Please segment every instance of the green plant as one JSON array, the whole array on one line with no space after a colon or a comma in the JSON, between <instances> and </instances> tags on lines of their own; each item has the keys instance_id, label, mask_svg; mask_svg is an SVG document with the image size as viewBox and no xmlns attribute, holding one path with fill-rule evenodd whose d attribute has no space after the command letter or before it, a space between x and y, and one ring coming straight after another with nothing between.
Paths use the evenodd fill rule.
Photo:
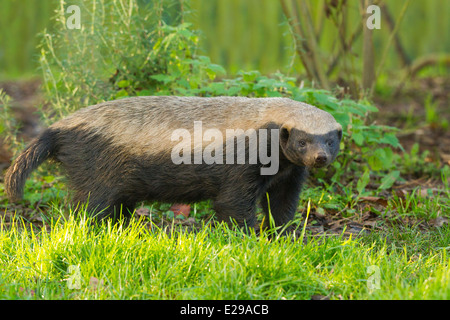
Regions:
<instances>
[{"instance_id":1,"label":"green plant","mask_svg":"<svg viewBox=\"0 0 450 320\"><path fill-rule=\"evenodd\" d=\"M401 216L408 216L418 218L423 218L427 220L436 218L440 216L449 217L450 215L450 204L448 200L448 192L437 191L435 195L431 190L416 188L411 192L407 192L404 196L398 196L395 192L389 200L387 210L394 210Z\"/></svg>"},{"instance_id":2,"label":"green plant","mask_svg":"<svg viewBox=\"0 0 450 320\"><path fill-rule=\"evenodd\" d=\"M426 97L424 105L426 122L426 123L432 127L436 128L440 128L444 130L447 130L449 126L449 123L447 119L439 114L438 111L437 103L432 101L434 97L430 94Z\"/></svg>"},{"instance_id":3,"label":"green plant","mask_svg":"<svg viewBox=\"0 0 450 320\"><path fill-rule=\"evenodd\" d=\"M82 9L81 16L93 18L83 20L83 28L72 30L66 27L65 1L60 1L60 8L54 18L55 23L53 32L45 30L40 36L40 63L48 100L51 105L52 112L43 112L45 120L50 123L84 106L122 97L140 95L173 94L190 94L190 90L196 89L215 78L217 74L223 72L223 68L210 62L208 58L197 54L198 46L198 34L191 30L189 23L177 23L181 20L173 14L168 16L161 13L169 12L161 7L154 8L148 7L136 0L126 1L122 0L114 1L95 0L89 3L82 1L74 2ZM148 6L163 5L151 1ZM175 26L167 24L165 20L171 21ZM170 1L165 1L166 6L170 6Z\"/></svg>"},{"instance_id":4,"label":"green plant","mask_svg":"<svg viewBox=\"0 0 450 320\"><path fill-rule=\"evenodd\" d=\"M415 143L411 148L409 152L405 152L398 156L395 162L398 163L399 168L404 175L410 175L414 177L417 177L425 174L435 176L441 174L441 169L438 163L433 162L428 159L430 154L429 150L425 150L421 153L419 143Z\"/></svg>"},{"instance_id":5,"label":"green plant","mask_svg":"<svg viewBox=\"0 0 450 320\"><path fill-rule=\"evenodd\" d=\"M0 138L7 149L13 150L22 145L20 141L18 141L17 135L19 124L13 114L11 107L11 98L0 88Z\"/></svg>"},{"instance_id":6,"label":"green plant","mask_svg":"<svg viewBox=\"0 0 450 320\"><path fill-rule=\"evenodd\" d=\"M135 56L123 60L115 75L110 79L120 90L115 94L115 98L138 95L150 95L154 94L163 95L191 95L197 90L216 78L217 74L225 74L225 70L221 66L212 63L208 57L197 55L198 39L198 34L190 29L190 24L186 23L176 26L170 26L163 23L161 27L157 27L148 37L155 43L149 49L144 61Z\"/></svg>"},{"instance_id":7,"label":"green plant","mask_svg":"<svg viewBox=\"0 0 450 320\"><path fill-rule=\"evenodd\" d=\"M52 175L46 175L41 178L35 177L27 180L24 190L24 198L31 206L35 206L38 203L49 203L53 201L57 201L60 199L64 199L67 195L67 191L64 183L62 177L56 177Z\"/></svg>"}]
</instances>

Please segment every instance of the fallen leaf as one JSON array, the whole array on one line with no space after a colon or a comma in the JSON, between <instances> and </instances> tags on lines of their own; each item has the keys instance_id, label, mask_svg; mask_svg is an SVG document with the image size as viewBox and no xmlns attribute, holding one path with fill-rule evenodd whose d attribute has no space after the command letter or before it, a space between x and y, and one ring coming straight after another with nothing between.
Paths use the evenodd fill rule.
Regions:
<instances>
[{"instance_id":1,"label":"fallen leaf","mask_svg":"<svg viewBox=\"0 0 450 320\"><path fill-rule=\"evenodd\" d=\"M139 216L149 216L150 214L150 210L147 208L143 207L136 209L136 214Z\"/></svg>"},{"instance_id":2,"label":"fallen leaf","mask_svg":"<svg viewBox=\"0 0 450 320\"><path fill-rule=\"evenodd\" d=\"M375 202L381 199L380 197L368 196L364 196L359 198L362 199L360 200Z\"/></svg>"},{"instance_id":3,"label":"fallen leaf","mask_svg":"<svg viewBox=\"0 0 450 320\"><path fill-rule=\"evenodd\" d=\"M170 209L174 214L175 218L178 215L182 215L186 218L188 218L190 213L190 205L182 204L173 204Z\"/></svg>"},{"instance_id":4,"label":"fallen leaf","mask_svg":"<svg viewBox=\"0 0 450 320\"><path fill-rule=\"evenodd\" d=\"M448 164L450 164L450 154L447 154L441 153L441 156L442 160Z\"/></svg>"},{"instance_id":5,"label":"fallen leaf","mask_svg":"<svg viewBox=\"0 0 450 320\"><path fill-rule=\"evenodd\" d=\"M195 226L197 223L195 219L196 218L190 217L186 219L177 219L175 222L176 224L184 226Z\"/></svg>"},{"instance_id":6,"label":"fallen leaf","mask_svg":"<svg viewBox=\"0 0 450 320\"><path fill-rule=\"evenodd\" d=\"M429 222L429 224L435 227L441 227L445 224L448 224L448 218L446 217L436 217L438 218L432 219Z\"/></svg>"},{"instance_id":7,"label":"fallen leaf","mask_svg":"<svg viewBox=\"0 0 450 320\"><path fill-rule=\"evenodd\" d=\"M24 289L23 287L19 287L20 294L21 293L23 293L31 295L33 298L35 295L35 291L31 289Z\"/></svg>"},{"instance_id":8,"label":"fallen leaf","mask_svg":"<svg viewBox=\"0 0 450 320\"><path fill-rule=\"evenodd\" d=\"M311 295L311 300L330 300L329 296L319 295L313 295L312 297Z\"/></svg>"},{"instance_id":9,"label":"fallen leaf","mask_svg":"<svg viewBox=\"0 0 450 320\"><path fill-rule=\"evenodd\" d=\"M360 197L360 200L370 202L374 202L384 206L387 206L388 202L385 198L378 197L372 196L363 196L365 197Z\"/></svg>"},{"instance_id":10,"label":"fallen leaf","mask_svg":"<svg viewBox=\"0 0 450 320\"><path fill-rule=\"evenodd\" d=\"M104 281L99 279L95 277L91 277L89 281L89 285L92 290L96 290L104 285Z\"/></svg>"},{"instance_id":11,"label":"fallen leaf","mask_svg":"<svg viewBox=\"0 0 450 320\"><path fill-rule=\"evenodd\" d=\"M30 218L32 219L29 219L33 222L43 222L43 218L41 216L37 216L37 215Z\"/></svg>"},{"instance_id":12,"label":"fallen leaf","mask_svg":"<svg viewBox=\"0 0 450 320\"><path fill-rule=\"evenodd\" d=\"M320 234L324 233L324 228L321 224L320 226L308 226L307 229L309 231L314 235Z\"/></svg>"},{"instance_id":13,"label":"fallen leaf","mask_svg":"<svg viewBox=\"0 0 450 320\"><path fill-rule=\"evenodd\" d=\"M428 196L428 189L420 189L420 196L423 198L427 198Z\"/></svg>"},{"instance_id":14,"label":"fallen leaf","mask_svg":"<svg viewBox=\"0 0 450 320\"><path fill-rule=\"evenodd\" d=\"M376 225L376 221L365 221L364 223L363 221L363 226L366 227L374 228Z\"/></svg>"}]
</instances>

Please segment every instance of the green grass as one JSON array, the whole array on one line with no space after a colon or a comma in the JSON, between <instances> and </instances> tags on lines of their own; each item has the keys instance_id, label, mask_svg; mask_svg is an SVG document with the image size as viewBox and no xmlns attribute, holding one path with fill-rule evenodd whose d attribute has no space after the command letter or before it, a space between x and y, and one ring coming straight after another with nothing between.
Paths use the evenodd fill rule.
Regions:
<instances>
[{"instance_id":1,"label":"green grass","mask_svg":"<svg viewBox=\"0 0 450 320\"><path fill-rule=\"evenodd\" d=\"M316 294L338 299L450 299L450 277L448 253L450 240L450 228L444 227L431 234L412 228L395 230L387 235L376 233L355 238L336 236L307 237L307 243L292 237L280 237L269 241L266 235L244 234L224 226L213 228L208 224L197 232L186 232L176 227L165 230L152 229L142 220L133 220L126 228L122 224L93 226L87 219L70 216L67 220L61 219L51 222L49 228L35 229L19 218L15 218L9 223L2 223L0 233L0 299L309 299ZM380 281L379 289L370 290L367 284L371 282L369 266L375 266ZM78 285L73 280L80 278Z\"/></svg>"}]
</instances>

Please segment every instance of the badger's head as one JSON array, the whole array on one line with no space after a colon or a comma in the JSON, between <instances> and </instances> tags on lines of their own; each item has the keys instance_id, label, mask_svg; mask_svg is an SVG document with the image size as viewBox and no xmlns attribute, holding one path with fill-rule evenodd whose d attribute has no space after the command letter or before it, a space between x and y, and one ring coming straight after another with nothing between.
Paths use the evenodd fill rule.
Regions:
<instances>
[{"instance_id":1,"label":"badger's head","mask_svg":"<svg viewBox=\"0 0 450 320\"><path fill-rule=\"evenodd\" d=\"M342 128L340 124L336 122L333 116L327 112L314 108L311 112L294 117L283 124L280 129L280 144L282 152L289 161L299 166L314 167L325 167L335 160L340 148L340 142L342 138Z\"/></svg>"}]
</instances>

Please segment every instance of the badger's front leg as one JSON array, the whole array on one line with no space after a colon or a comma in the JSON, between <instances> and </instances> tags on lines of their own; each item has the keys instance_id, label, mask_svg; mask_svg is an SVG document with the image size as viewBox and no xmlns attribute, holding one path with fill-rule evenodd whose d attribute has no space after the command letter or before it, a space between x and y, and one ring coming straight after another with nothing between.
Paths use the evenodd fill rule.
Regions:
<instances>
[{"instance_id":1,"label":"badger's front leg","mask_svg":"<svg viewBox=\"0 0 450 320\"><path fill-rule=\"evenodd\" d=\"M261 202L265 215L264 222L261 229L271 227L270 222L272 218L276 228L284 225L292 220L295 214L298 204L301 188L307 176L307 171L305 167L293 166L280 173L280 178L274 178L273 182L268 186L267 192L269 197L270 209L269 207L266 193L262 195Z\"/></svg>"},{"instance_id":2,"label":"badger's front leg","mask_svg":"<svg viewBox=\"0 0 450 320\"><path fill-rule=\"evenodd\" d=\"M230 183L221 188L221 192L219 194L214 200L213 208L216 212L216 216L219 221L224 221L230 225L237 224L239 227L250 228L254 227L256 223L256 206L257 200L261 193L257 185L235 181L234 183Z\"/></svg>"}]
</instances>

